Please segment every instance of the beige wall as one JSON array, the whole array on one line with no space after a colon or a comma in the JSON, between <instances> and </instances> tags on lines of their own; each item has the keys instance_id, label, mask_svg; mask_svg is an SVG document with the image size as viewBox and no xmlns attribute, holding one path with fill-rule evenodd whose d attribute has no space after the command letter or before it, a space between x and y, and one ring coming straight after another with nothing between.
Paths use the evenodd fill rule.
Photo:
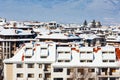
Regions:
<instances>
[{"instance_id":1,"label":"beige wall","mask_svg":"<svg viewBox=\"0 0 120 80\"><path fill-rule=\"evenodd\" d=\"M9 80L13 80L13 64L6 64L6 79Z\"/></svg>"}]
</instances>

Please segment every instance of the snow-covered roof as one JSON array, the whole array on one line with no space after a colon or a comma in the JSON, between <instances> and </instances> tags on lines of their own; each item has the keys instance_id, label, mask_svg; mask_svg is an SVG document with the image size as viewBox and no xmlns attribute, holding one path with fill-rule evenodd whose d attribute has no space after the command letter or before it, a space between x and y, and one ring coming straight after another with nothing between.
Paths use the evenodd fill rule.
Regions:
<instances>
[{"instance_id":1,"label":"snow-covered roof","mask_svg":"<svg viewBox=\"0 0 120 80\"><path fill-rule=\"evenodd\" d=\"M74 35L70 34L70 35L59 33L60 34L52 33L54 34L43 35L39 35L35 38L42 39L80 39L80 38Z\"/></svg>"},{"instance_id":2,"label":"snow-covered roof","mask_svg":"<svg viewBox=\"0 0 120 80\"><path fill-rule=\"evenodd\" d=\"M80 47L80 51L93 51L93 47Z\"/></svg>"},{"instance_id":3,"label":"snow-covered roof","mask_svg":"<svg viewBox=\"0 0 120 80\"><path fill-rule=\"evenodd\" d=\"M49 34L51 31L43 27L41 28L33 28L34 33L35 32L39 32L39 33L44 35L45 34Z\"/></svg>"},{"instance_id":4,"label":"snow-covered roof","mask_svg":"<svg viewBox=\"0 0 120 80\"><path fill-rule=\"evenodd\" d=\"M79 37L85 39L92 39L90 40L97 38L101 38L94 34L80 34Z\"/></svg>"},{"instance_id":5,"label":"snow-covered roof","mask_svg":"<svg viewBox=\"0 0 120 80\"><path fill-rule=\"evenodd\" d=\"M116 58L115 48L111 46L109 46L101 47L101 48L96 54L93 50L94 47L79 47L81 48L77 47L78 48L74 47L75 48L71 50L71 46L68 47L67 45L66 49L64 45L64 47L60 46L61 47L56 48L56 43L49 43L41 42L37 42L33 44L31 43L26 44L18 50L15 56L9 59L6 59L5 58L4 63L24 63L22 62L27 63L52 63L53 67L119 67L120 62L117 61ZM59 50L57 49L63 50L63 51L68 49L68 50L72 51L69 53L60 53L58 54L56 50ZM110 53L104 54L101 52L105 50L109 51L108 52L112 50L115 53L109 54ZM28 48L29 55L26 50L26 46L30 46L28 45L33 45L33 46L30 50L30 52ZM48 45L47 48L43 49L44 52L45 50L45 55L41 50L41 46L45 46L43 45ZM115 60L115 62L103 62L103 60L108 60L106 59L111 60ZM70 62L59 62L56 60L70 60ZM92 62L80 62L80 60L92 60ZM80 51L84 51L88 52L90 51L93 53L80 53ZM27 56L26 55L31 57L29 58L24 58L24 59L21 57L25 56L23 57ZM43 57L44 55L44 59Z\"/></svg>"},{"instance_id":6,"label":"snow-covered roof","mask_svg":"<svg viewBox=\"0 0 120 80\"><path fill-rule=\"evenodd\" d=\"M34 44L30 43L26 43L23 47L18 50L16 55L9 59L4 60L4 62L9 62L7 63L11 62L15 62L15 63L19 62L23 62L22 59L23 55L24 57L24 62L29 62L27 63L32 62L34 61L39 63L40 61L40 63L45 62L46 63L47 62L51 62L55 61L55 52L54 47L55 47L53 43L52 45L47 47L49 52L46 52L50 54L49 55L46 59L42 58L40 58L41 54L40 51L41 53L41 49L40 49L42 45L45 45L47 43L36 43ZM30 46L28 45L33 45L32 49L30 49L26 50L26 47ZM31 58L25 58L25 56L31 56ZM28 53L29 52L31 53Z\"/></svg>"},{"instance_id":7,"label":"snow-covered roof","mask_svg":"<svg viewBox=\"0 0 120 80\"><path fill-rule=\"evenodd\" d=\"M115 47L107 45L106 46L101 48L102 51L115 51Z\"/></svg>"},{"instance_id":8,"label":"snow-covered roof","mask_svg":"<svg viewBox=\"0 0 120 80\"><path fill-rule=\"evenodd\" d=\"M108 37L107 35L106 41L109 42L120 42L120 36L110 35Z\"/></svg>"},{"instance_id":9,"label":"snow-covered roof","mask_svg":"<svg viewBox=\"0 0 120 80\"><path fill-rule=\"evenodd\" d=\"M0 35L32 35L31 31L30 30L26 31L21 29L3 29L0 31Z\"/></svg>"}]
</instances>

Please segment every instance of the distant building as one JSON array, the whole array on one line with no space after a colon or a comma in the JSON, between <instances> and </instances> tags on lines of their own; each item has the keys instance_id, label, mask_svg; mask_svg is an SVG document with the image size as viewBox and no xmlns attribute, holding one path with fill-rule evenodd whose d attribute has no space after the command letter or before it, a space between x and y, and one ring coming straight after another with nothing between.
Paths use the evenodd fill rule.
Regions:
<instances>
[{"instance_id":1,"label":"distant building","mask_svg":"<svg viewBox=\"0 0 120 80\"><path fill-rule=\"evenodd\" d=\"M4 18L0 18L0 26L4 26L6 23L6 19Z\"/></svg>"}]
</instances>

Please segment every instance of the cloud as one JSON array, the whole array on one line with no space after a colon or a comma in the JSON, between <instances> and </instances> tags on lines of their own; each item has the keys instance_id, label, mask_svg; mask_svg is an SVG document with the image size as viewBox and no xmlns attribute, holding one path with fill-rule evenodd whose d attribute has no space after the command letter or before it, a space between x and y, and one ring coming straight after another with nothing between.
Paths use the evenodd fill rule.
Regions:
<instances>
[{"instance_id":1,"label":"cloud","mask_svg":"<svg viewBox=\"0 0 120 80\"><path fill-rule=\"evenodd\" d=\"M96 19L103 22L112 20L113 17L115 22L120 22L120 19L117 17L120 16L120 6L119 8L120 1L118 0L0 0L0 3L3 3L0 6L1 13L0 14L1 17L4 17L8 19L17 20L33 20L46 21L55 20L59 22L74 23L82 23L85 19L88 20Z\"/></svg>"},{"instance_id":2,"label":"cloud","mask_svg":"<svg viewBox=\"0 0 120 80\"><path fill-rule=\"evenodd\" d=\"M115 18L106 17L103 19L108 20L114 20Z\"/></svg>"}]
</instances>

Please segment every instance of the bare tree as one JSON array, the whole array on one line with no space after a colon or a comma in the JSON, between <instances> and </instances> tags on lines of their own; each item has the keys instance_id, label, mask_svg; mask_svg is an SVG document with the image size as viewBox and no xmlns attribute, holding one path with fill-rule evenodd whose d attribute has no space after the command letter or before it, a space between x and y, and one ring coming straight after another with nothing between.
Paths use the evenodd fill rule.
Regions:
<instances>
[{"instance_id":1,"label":"bare tree","mask_svg":"<svg viewBox=\"0 0 120 80\"><path fill-rule=\"evenodd\" d=\"M88 77L89 79L92 75L89 71L88 72L89 68L75 68L77 67L73 68L72 77L71 75L72 80L88 80ZM93 80L95 79L90 79Z\"/></svg>"}]
</instances>

